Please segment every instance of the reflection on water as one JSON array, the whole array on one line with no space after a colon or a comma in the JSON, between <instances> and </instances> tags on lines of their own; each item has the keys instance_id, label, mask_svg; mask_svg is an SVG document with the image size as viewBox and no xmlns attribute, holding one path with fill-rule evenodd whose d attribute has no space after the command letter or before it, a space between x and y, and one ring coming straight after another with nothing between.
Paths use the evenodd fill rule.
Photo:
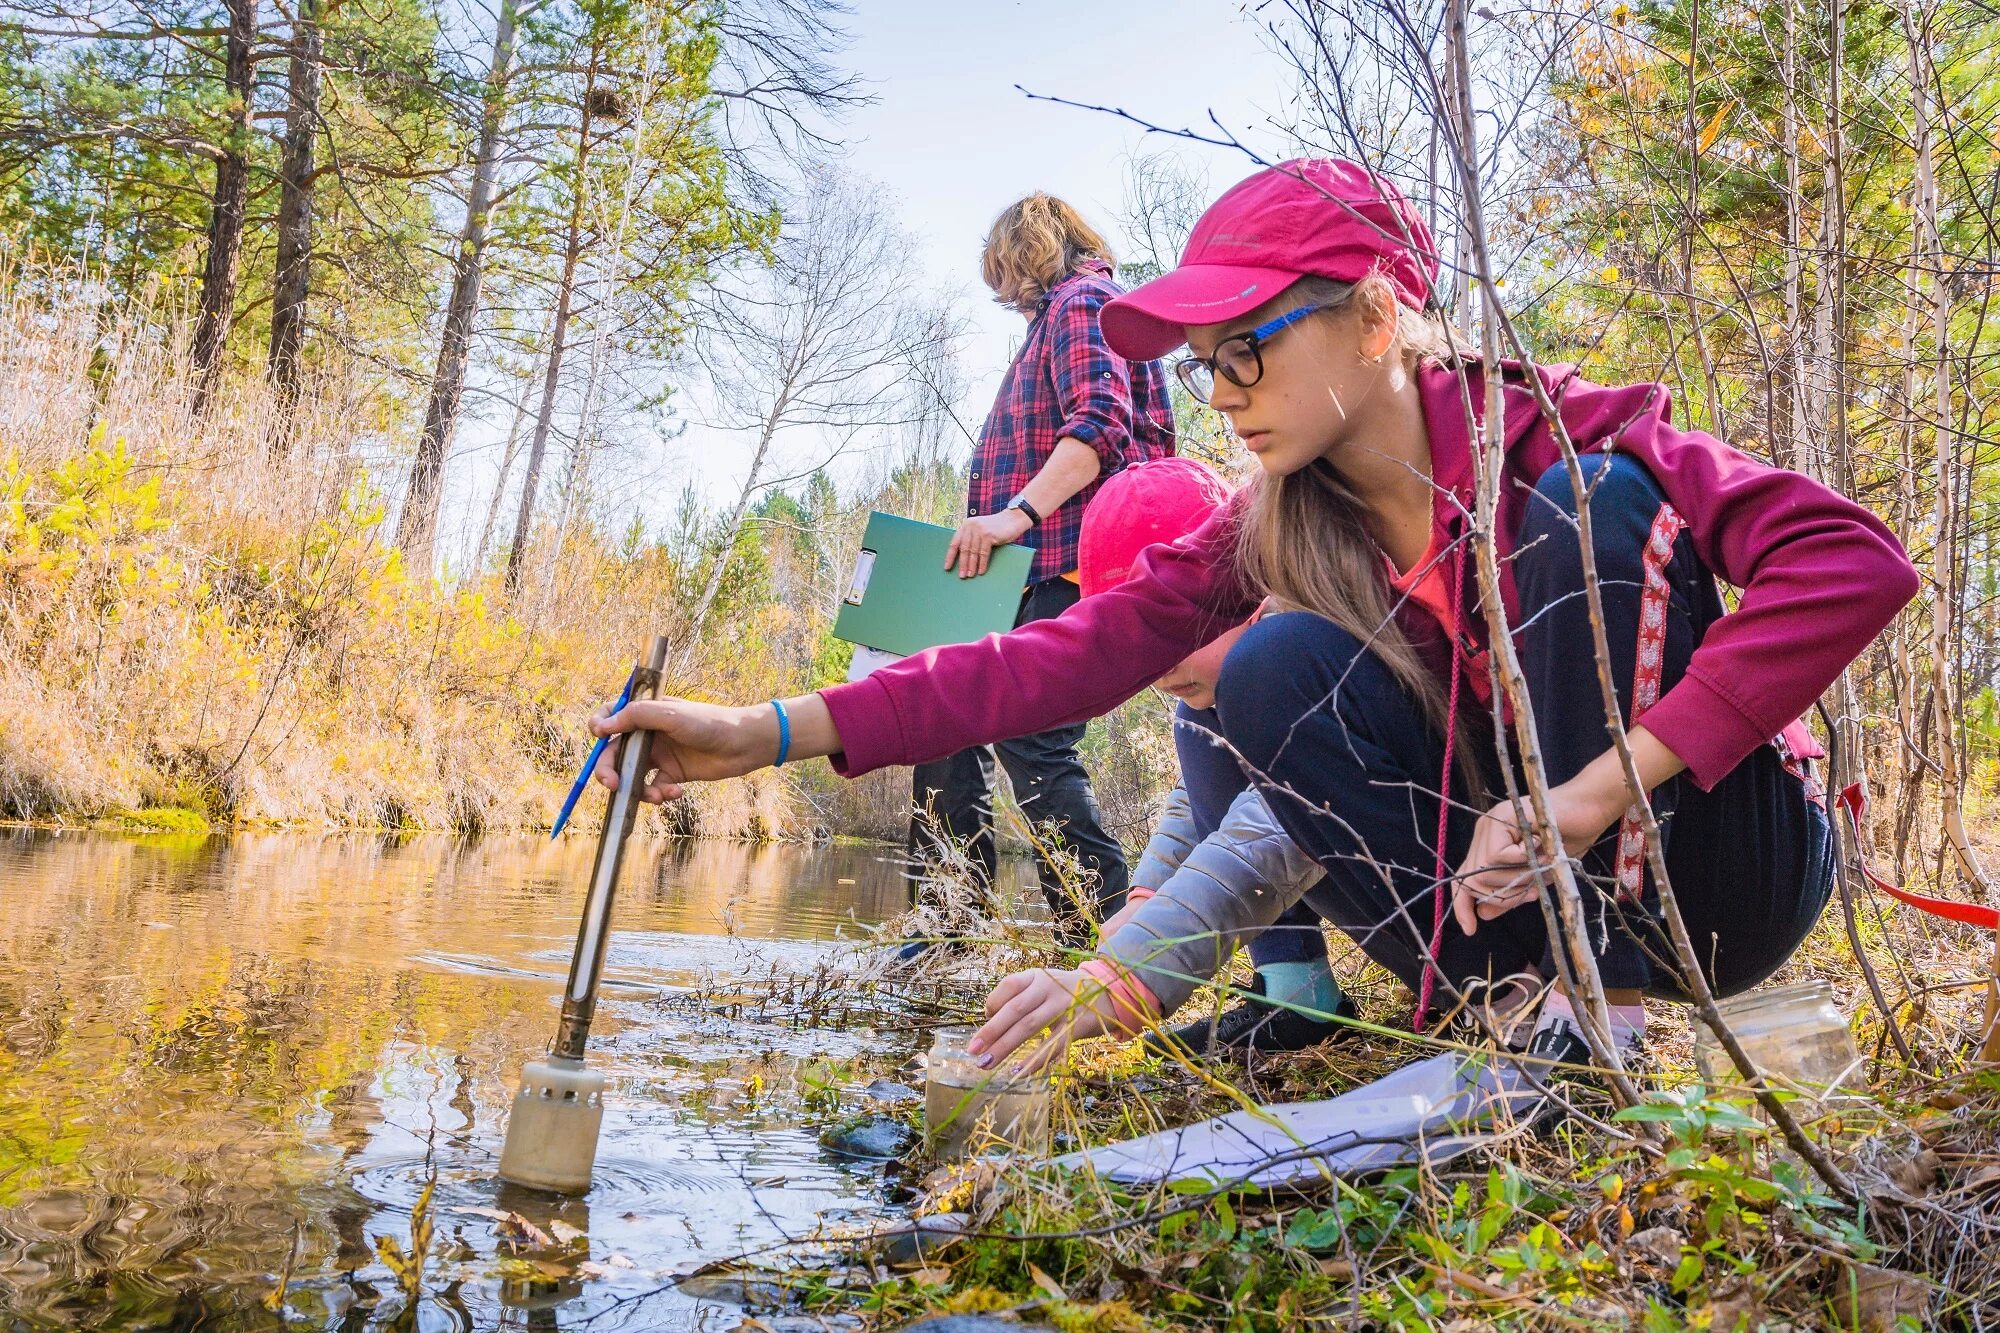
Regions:
<instances>
[{"instance_id":1,"label":"reflection on water","mask_svg":"<svg viewBox=\"0 0 2000 1333\"><path fill-rule=\"evenodd\" d=\"M518 1066L548 1045L592 849L591 840L247 836L180 840L12 832L0 842L0 1286L0 1327L320 1328L729 1327L735 1315L665 1291L661 1274L810 1232L821 1219L866 1219L881 1210L876 1175L827 1159L800 1115L794 1066L813 1054L883 1070L914 1045L900 1034L805 1032L724 1020L683 996L697 982L775 958L810 964L843 932L899 912L904 898L892 851L880 848L759 848L718 842L635 848L629 858L591 1061L613 1077L595 1189L586 1200L562 1201L501 1186L491 1175ZM587 1232L593 1277L560 1289L502 1261L493 1210ZM421 1309L406 1312L375 1238L409 1239L412 1205L430 1180L437 1227ZM291 1278L283 1315L266 1306L289 1261Z\"/></svg>"}]
</instances>

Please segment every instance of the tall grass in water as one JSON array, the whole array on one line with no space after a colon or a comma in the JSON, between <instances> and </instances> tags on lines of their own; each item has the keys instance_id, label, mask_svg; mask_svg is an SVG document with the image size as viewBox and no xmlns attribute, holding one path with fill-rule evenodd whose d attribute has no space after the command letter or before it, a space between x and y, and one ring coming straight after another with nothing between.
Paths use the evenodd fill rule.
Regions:
<instances>
[{"instance_id":1,"label":"tall grass in water","mask_svg":"<svg viewBox=\"0 0 2000 1333\"><path fill-rule=\"evenodd\" d=\"M584 749L583 716L616 686L651 634L680 632L672 555L656 545L614 547L588 529L539 535L521 603L510 606L495 575L477 572L449 587L406 567L390 543L383 489L399 480L400 406L379 382L359 373L329 376L297 411L286 450L272 450L279 405L254 373L232 384L208 420L189 417L185 328L158 310L106 312L84 273L0 266L0 818L73 821L176 806L222 821L479 830L546 826ZM735 698L803 686L803 670L760 650L796 611L754 604L689 656L678 691ZM802 807L785 784L768 776L704 789L672 818L677 831L766 837L800 830Z\"/></svg>"}]
</instances>

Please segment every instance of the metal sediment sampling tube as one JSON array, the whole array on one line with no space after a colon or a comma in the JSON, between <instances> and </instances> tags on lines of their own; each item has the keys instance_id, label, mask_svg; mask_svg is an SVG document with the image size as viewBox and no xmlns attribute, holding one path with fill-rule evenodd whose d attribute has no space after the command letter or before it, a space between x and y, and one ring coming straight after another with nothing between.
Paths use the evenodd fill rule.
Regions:
<instances>
[{"instance_id":1,"label":"metal sediment sampling tube","mask_svg":"<svg viewBox=\"0 0 2000 1333\"><path fill-rule=\"evenodd\" d=\"M648 747L646 732L627 732L618 755L618 789L613 793L594 860L589 889L569 973L553 1055L582 1061L594 1013L608 944L610 920L625 844L636 821ZM667 637L657 636L646 664L636 669L630 698L633 703L657 697L668 650Z\"/></svg>"}]
</instances>

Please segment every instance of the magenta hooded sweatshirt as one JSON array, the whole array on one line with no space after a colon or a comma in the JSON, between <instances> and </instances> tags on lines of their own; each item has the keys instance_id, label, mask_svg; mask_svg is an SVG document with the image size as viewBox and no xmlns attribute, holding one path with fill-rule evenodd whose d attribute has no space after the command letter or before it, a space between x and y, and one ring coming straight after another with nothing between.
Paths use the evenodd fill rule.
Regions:
<instances>
[{"instance_id":1,"label":"magenta hooded sweatshirt","mask_svg":"<svg viewBox=\"0 0 2000 1333\"><path fill-rule=\"evenodd\" d=\"M1644 463L1684 519L1701 559L1717 576L1742 591L1738 606L1710 628L1682 680L1643 714L1644 726L1686 763L1695 781L1709 789L1755 749L1791 726L1918 591L1918 577L1895 537L1872 513L1803 475L1759 462L1707 434L1673 426L1668 391L1658 383L1608 389L1582 380L1566 367L1538 367L1564 427L1579 454L1620 451ZM843 747L832 763L845 776L939 758L968 747L1102 716L1156 680L1191 652L1250 616L1262 595L1243 580L1234 560L1233 505L1181 541L1147 548L1124 585L1081 601L1062 615L968 644L928 650L852 683L822 690ZM1475 504L1468 410L1483 410L1482 371L1426 367L1417 376L1432 447L1435 539ZM1506 475L1502 479L1497 526L1504 559L1538 477L1562 459L1559 445L1518 365L1503 365ZM1503 563L1503 596L1514 611L1512 581ZM1468 628L1483 634L1483 618L1468 614Z\"/></svg>"}]
</instances>

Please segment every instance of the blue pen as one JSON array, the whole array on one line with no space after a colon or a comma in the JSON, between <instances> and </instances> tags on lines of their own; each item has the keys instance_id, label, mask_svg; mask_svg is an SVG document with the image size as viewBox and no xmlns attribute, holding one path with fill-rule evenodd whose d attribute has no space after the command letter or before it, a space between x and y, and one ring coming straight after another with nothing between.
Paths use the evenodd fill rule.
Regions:
<instances>
[{"instance_id":1,"label":"blue pen","mask_svg":"<svg viewBox=\"0 0 2000 1333\"><path fill-rule=\"evenodd\" d=\"M599 737L593 745L579 774L562 805L550 835L552 840L560 833L588 785L590 777L605 748L608 737ZM634 676L630 675L612 709L614 713L623 707L630 701Z\"/></svg>"}]
</instances>

